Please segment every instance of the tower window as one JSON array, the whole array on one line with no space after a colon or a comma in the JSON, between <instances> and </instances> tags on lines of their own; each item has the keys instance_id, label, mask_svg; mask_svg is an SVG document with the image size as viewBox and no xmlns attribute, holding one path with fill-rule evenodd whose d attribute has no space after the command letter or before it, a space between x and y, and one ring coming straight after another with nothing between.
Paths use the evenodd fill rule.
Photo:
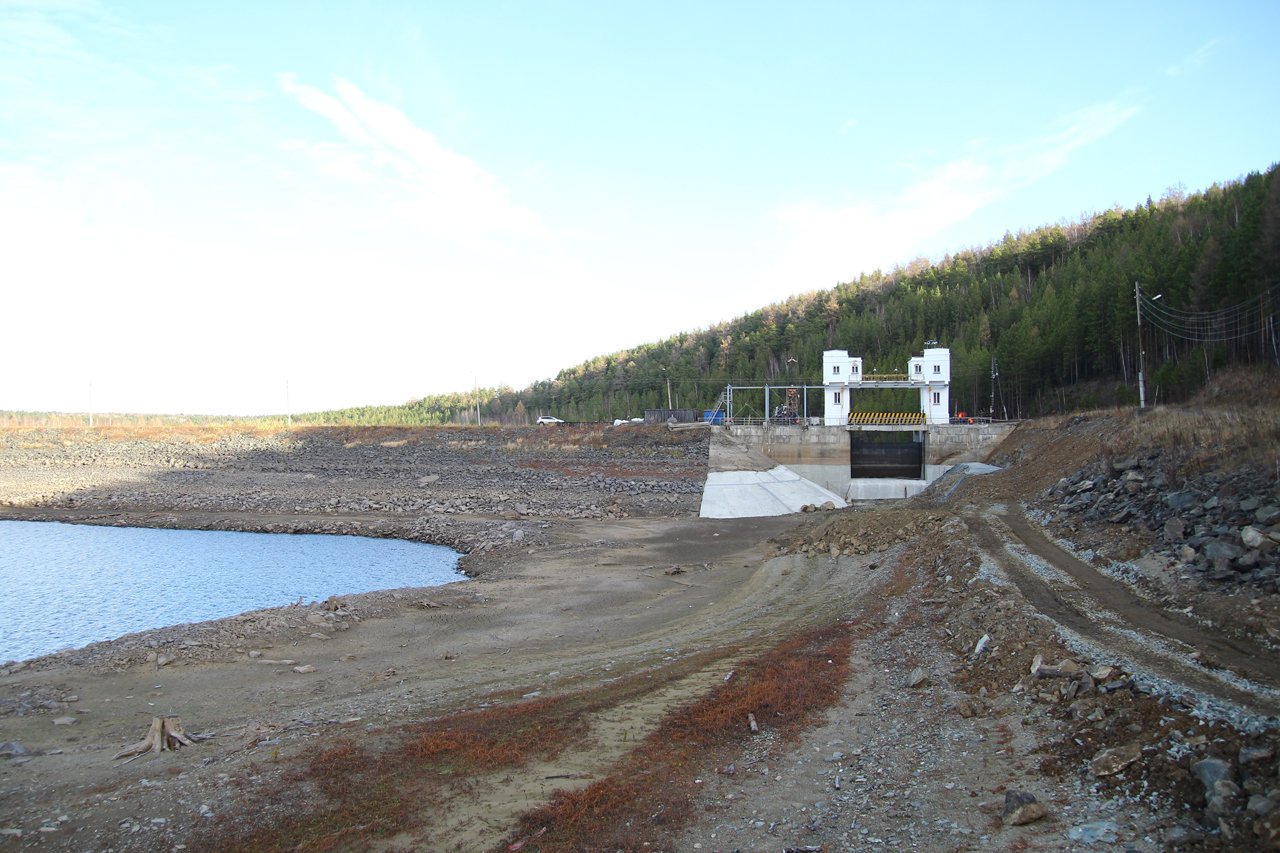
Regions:
<instances>
[{"instance_id":1,"label":"tower window","mask_svg":"<svg viewBox=\"0 0 1280 853\"><path fill-rule=\"evenodd\" d=\"M841 392L833 392L833 404L837 405L841 404Z\"/></svg>"},{"instance_id":2,"label":"tower window","mask_svg":"<svg viewBox=\"0 0 1280 853\"><path fill-rule=\"evenodd\" d=\"M933 405L940 405L940 392L933 392Z\"/></svg>"},{"instance_id":3,"label":"tower window","mask_svg":"<svg viewBox=\"0 0 1280 853\"><path fill-rule=\"evenodd\" d=\"M937 374L941 374L941 365L935 364L933 367L933 373Z\"/></svg>"}]
</instances>

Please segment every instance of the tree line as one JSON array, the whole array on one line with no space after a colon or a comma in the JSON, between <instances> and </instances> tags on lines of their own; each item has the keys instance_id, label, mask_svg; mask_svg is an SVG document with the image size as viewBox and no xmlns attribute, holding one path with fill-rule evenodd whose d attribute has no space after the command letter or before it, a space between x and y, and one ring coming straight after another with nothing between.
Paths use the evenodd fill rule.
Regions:
<instances>
[{"instance_id":1,"label":"tree line","mask_svg":"<svg viewBox=\"0 0 1280 853\"><path fill-rule=\"evenodd\" d=\"M986 247L963 250L937 261L918 259L887 272L877 270L831 288L797 295L721 324L593 358L524 389L498 388L427 397L401 406L367 407L302 416L301 420L331 423L439 424L524 424L543 412L571 421L605 421L667 406L668 386L676 408L712 409L726 384L820 383L822 350L841 349L863 357L868 369L899 370L932 339L952 349L952 408L973 413L1023 417L1082 408L1136 403L1139 350L1135 282L1179 316L1205 316L1248 302L1259 315L1241 334L1203 336L1147 322L1143 330L1149 401L1181 401L1200 388L1213 371L1227 364L1280 364L1273 297L1280 277L1280 185L1273 167L1190 195L1178 188L1130 209L1114 208L1075 222L1010 233ZM906 394L888 407L913 404Z\"/></svg>"}]
</instances>

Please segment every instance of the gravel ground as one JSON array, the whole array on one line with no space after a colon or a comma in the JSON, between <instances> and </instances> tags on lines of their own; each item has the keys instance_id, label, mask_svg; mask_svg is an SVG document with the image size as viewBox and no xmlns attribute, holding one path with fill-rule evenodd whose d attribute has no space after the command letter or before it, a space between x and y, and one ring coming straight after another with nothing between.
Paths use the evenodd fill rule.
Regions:
<instances>
[{"instance_id":1,"label":"gravel ground","mask_svg":"<svg viewBox=\"0 0 1280 853\"><path fill-rule=\"evenodd\" d=\"M695 819L665 849L702 850L1274 849L1280 836L1280 753L1268 671L1242 673L1175 638L1160 642L1182 660L1128 655L1126 621L1147 610L1259 658L1268 656L1276 594L1264 582L1226 585L1208 576L1222 565L1164 575L1163 492L1146 501L1154 531L1136 498L1123 524L1060 505L1085 480L1110 495L1122 476L1099 451L1098 436L1116 432L1106 415L1020 429L995 455L1006 471L960 480L908 502L778 519L714 522L695 518L707 466L708 434L627 427L506 430L304 430L286 434L143 438L32 431L0 433L0 517L132 524L397 536L457 546L476 581L433 590L387 591L151 632L0 669L0 848L115 850L181 849L210 819L252 821L290 765L334 735L381 738L400 721L475 707L487 697L555 694L673 665L692 652L778 636L805 625L840 619L855 632L851 679L823 722L792 741L744 731L741 753L730 765L690 769L701 781ZM552 795L546 781L516 776L460 779L441 820L399 844L410 849L499 850L519 811ZM600 731L559 762L599 777L617 757L617 726L637 737L719 677L679 681L637 709L619 707L592 723ZM139 737L158 703L181 712L190 730L212 732L211 744L122 764L109 756ZM1053 542L1082 564L1122 580L1133 601L1079 579ZM1254 709L1229 708L1217 691L1250 693ZM1244 480L1222 472L1239 512ZM1026 514L1051 524L1042 534L1026 529ZM1263 482L1253 512L1271 505Z\"/></svg>"}]
</instances>

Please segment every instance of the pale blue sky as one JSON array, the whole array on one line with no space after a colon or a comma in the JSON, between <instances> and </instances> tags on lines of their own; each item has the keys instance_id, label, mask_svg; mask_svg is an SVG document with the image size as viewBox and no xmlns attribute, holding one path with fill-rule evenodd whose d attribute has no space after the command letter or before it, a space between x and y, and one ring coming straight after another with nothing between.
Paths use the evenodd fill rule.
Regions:
<instances>
[{"instance_id":1,"label":"pale blue sky","mask_svg":"<svg viewBox=\"0 0 1280 853\"><path fill-rule=\"evenodd\" d=\"M0 270L6 366L0 376L0 409L86 410L115 411L250 413L283 411L286 378L294 411L407 399L479 385L523 385L591 357L706 326L867 272L998 240L1002 234L1157 198L1179 183L1192 191L1268 168L1279 157L1280 3L861 3L336 2L0 2Z\"/></svg>"}]
</instances>

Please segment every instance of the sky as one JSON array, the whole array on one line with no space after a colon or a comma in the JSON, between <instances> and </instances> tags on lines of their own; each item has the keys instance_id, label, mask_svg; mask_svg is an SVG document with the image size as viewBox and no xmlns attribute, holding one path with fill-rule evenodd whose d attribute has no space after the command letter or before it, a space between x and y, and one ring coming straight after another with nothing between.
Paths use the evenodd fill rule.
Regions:
<instances>
[{"instance_id":1,"label":"sky","mask_svg":"<svg viewBox=\"0 0 1280 853\"><path fill-rule=\"evenodd\" d=\"M0 0L0 410L261 415L404 402L431 394L502 385L520 388L594 357L724 322L798 293L820 290L873 271L989 244L1016 232L1238 179L1279 161L1280 2L875 3L841 2L457 2Z\"/></svg>"}]
</instances>

